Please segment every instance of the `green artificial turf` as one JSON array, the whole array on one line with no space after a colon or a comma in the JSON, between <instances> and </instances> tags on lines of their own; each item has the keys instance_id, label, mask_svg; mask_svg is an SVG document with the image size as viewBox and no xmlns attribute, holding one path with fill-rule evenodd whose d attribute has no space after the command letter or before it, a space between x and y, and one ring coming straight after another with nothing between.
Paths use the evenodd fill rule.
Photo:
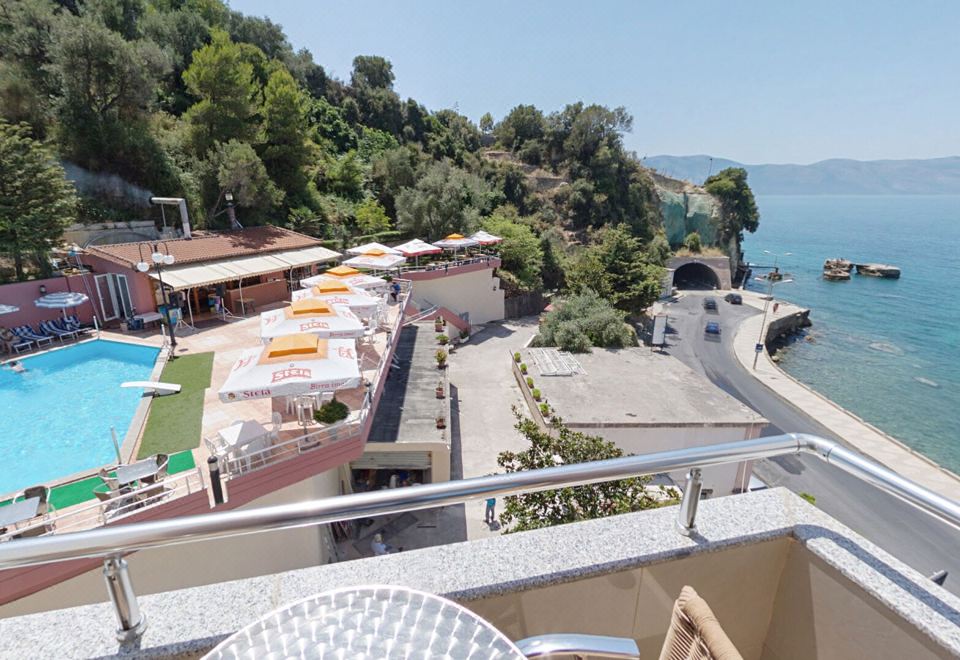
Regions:
<instances>
[{"instance_id":1,"label":"green artificial turf","mask_svg":"<svg viewBox=\"0 0 960 660\"><path fill-rule=\"evenodd\" d=\"M198 447L201 437L204 390L210 386L214 353L209 352L183 356L167 363L160 377L160 382L181 384L182 388L180 393L155 398L152 402L138 453L138 459L158 453L172 453Z\"/></svg>"}]
</instances>

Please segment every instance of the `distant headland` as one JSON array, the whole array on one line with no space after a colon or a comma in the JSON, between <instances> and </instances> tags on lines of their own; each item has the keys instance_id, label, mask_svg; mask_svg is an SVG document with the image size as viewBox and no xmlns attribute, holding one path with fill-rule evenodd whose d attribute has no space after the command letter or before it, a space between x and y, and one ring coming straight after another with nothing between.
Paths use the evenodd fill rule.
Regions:
<instances>
[{"instance_id":1,"label":"distant headland","mask_svg":"<svg viewBox=\"0 0 960 660\"><path fill-rule=\"evenodd\" d=\"M783 164L743 164L726 159L703 155L679 156L660 155L645 158L643 164L667 176L702 183L711 171L715 173L727 167L742 167L748 171L750 186L757 194L805 194L812 195L845 194L896 195L901 194L960 194L960 157L921 159L859 161L848 159L830 159L807 165Z\"/></svg>"}]
</instances>

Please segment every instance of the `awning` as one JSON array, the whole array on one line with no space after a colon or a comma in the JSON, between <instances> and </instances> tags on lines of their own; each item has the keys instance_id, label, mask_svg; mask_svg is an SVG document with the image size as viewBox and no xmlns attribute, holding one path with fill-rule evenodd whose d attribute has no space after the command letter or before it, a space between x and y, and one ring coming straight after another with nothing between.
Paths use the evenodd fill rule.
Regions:
<instances>
[{"instance_id":1,"label":"awning","mask_svg":"<svg viewBox=\"0 0 960 660\"><path fill-rule=\"evenodd\" d=\"M416 451L400 452L390 451L376 452L376 443L369 443L364 454L358 459L350 463L351 469L405 469L426 470L432 467L430 452L426 451Z\"/></svg>"},{"instance_id":2,"label":"awning","mask_svg":"<svg viewBox=\"0 0 960 660\"><path fill-rule=\"evenodd\" d=\"M288 270L292 268L328 261L339 258L340 254L321 247L314 247L262 255L248 256L206 263L167 267L162 269L162 277L165 286L173 290L180 290L215 284ZM148 273L151 278L159 281L161 277L154 269Z\"/></svg>"}]
</instances>

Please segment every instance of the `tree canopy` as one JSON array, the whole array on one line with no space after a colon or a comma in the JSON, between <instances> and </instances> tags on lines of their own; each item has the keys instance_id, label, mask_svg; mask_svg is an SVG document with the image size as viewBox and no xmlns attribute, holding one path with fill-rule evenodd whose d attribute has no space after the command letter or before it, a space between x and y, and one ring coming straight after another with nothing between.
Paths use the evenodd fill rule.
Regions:
<instances>
[{"instance_id":1,"label":"tree canopy","mask_svg":"<svg viewBox=\"0 0 960 660\"><path fill-rule=\"evenodd\" d=\"M742 168L727 168L706 179L705 189L719 200L721 207L720 232L721 242L725 243L735 237L742 241L742 231L755 232L759 224L759 212L752 191L747 183L747 171Z\"/></svg>"},{"instance_id":2,"label":"tree canopy","mask_svg":"<svg viewBox=\"0 0 960 660\"><path fill-rule=\"evenodd\" d=\"M625 314L614 307L606 300L590 289L586 289L580 293L573 295L554 303L554 310L545 315L533 343L538 346L556 346L563 350L573 352L589 352L591 347L620 348L636 345L635 331L625 323Z\"/></svg>"},{"instance_id":3,"label":"tree canopy","mask_svg":"<svg viewBox=\"0 0 960 660\"><path fill-rule=\"evenodd\" d=\"M499 253L502 263L500 276L508 285L520 291L530 291L540 288L542 284L541 275L544 257L541 242L529 224L522 223L514 207L508 206L496 209L492 215L483 221L482 228L490 233L503 238L502 242L499 246Z\"/></svg>"}]
</instances>

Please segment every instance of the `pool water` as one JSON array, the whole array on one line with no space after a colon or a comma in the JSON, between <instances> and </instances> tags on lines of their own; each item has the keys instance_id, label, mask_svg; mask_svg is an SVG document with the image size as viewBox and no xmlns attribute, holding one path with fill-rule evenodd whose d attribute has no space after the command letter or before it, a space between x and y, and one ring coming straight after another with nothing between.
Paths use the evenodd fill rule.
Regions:
<instances>
[{"instance_id":1,"label":"pool water","mask_svg":"<svg viewBox=\"0 0 960 660\"><path fill-rule=\"evenodd\" d=\"M121 444L141 399L142 390L119 388L124 381L148 380L160 350L156 348L103 340L96 340L21 359L26 372L16 373L6 368L0 368L0 495L118 461L109 430L114 427Z\"/></svg>"}]
</instances>

